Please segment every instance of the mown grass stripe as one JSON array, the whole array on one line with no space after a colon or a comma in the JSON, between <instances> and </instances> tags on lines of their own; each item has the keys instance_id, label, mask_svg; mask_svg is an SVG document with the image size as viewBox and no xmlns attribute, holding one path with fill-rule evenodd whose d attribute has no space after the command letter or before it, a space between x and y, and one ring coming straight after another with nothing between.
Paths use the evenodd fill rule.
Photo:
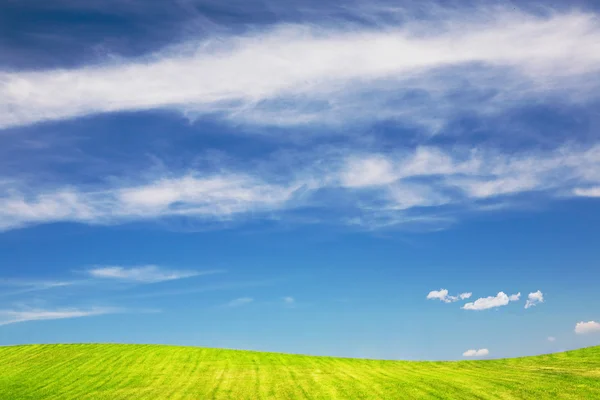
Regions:
<instances>
[{"instance_id":1,"label":"mown grass stripe","mask_svg":"<svg viewBox=\"0 0 600 400\"><path fill-rule=\"evenodd\" d=\"M454 362L402 362L319 357L172 346L87 344L83 345L45 345L0 347L0 399L38 400L127 399L279 399L413 399L420 398L501 399L544 398L585 399L600 398L600 347L544 356L501 360Z\"/></svg>"}]
</instances>

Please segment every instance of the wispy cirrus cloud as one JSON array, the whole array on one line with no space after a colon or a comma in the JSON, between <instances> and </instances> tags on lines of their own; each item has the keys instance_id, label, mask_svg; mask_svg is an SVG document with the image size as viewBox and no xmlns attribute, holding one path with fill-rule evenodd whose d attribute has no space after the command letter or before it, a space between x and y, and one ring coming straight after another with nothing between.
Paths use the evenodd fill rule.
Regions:
<instances>
[{"instance_id":1,"label":"wispy cirrus cloud","mask_svg":"<svg viewBox=\"0 0 600 400\"><path fill-rule=\"evenodd\" d=\"M590 187L586 188L577 188L573 190L573 194L576 196L585 197L600 197L600 187Z\"/></svg>"},{"instance_id":2,"label":"wispy cirrus cloud","mask_svg":"<svg viewBox=\"0 0 600 400\"><path fill-rule=\"evenodd\" d=\"M12 309L0 309L0 326L22 322L44 320L68 319L103 315L121 312L121 310L116 308L96 307L91 308L63 308L47 309L33 308L20 310Z\"/></svg>"},{"instance_id":3,"label":"wispy cirrus cloud","mask_svg":"<svg viewBox=\"0 0 600 400\"><path fill-rule=\"evenodd\" d=\"M188 218L206 222L223 222L251 218L261 218L288 213L306 206L323 210L338 209L343 205L344 214L328 213L329 221L378 227L402 224L407 221L435 220L441 217L436 213L443 207L455 213L462 210L478 210L479 205L491 208L509 199L526 194L535 194L537 199L567 198L577 196L575 188L600 183L600 145L590 147L564 146L550 152L531 150L508 154L492 149L462 148L449 149L427 145L386 154L353 150L328 154L314 154L312 159L283 165L278 160L264 160L261 166L241 172L206 173L202 171L188 172L182 176L164 176L146 177L145 182L131 184L135 177L88 186L63 185L39 188L34 184L17 183L0 188L0 231L36 224L67 221L94 224L113 224L164 218ZM445 218L454 216L450 211L444 211Z\"/></svg>"},{"instance_id":4,"label":"wispy cirrus cloud","mask_svg":"<svg viewBox=\"0 0 600 400\"><path fill-rule=\"evenodd\" d=\"M162 109L177 110L190 118L212 112L231 122L264 125L342 125L360 120L402 119L404 126L426 125L437 130L466 111L489 116L532 100L583 103L598 95L600 62L600 25L594 12L548 10L542 15L519 9L492 7L446 8L425 3L418 18L405 6L355 3L344 8L344 19L329 18L303 23L279 22L234 33L219 30L136 59L113 58L108 62L56 70L0 71L0 129L95 114L137 110ZM220 224L252 218L282 219L304 207L320 211L312 220L340 223L370 229L422 225L436 229L450 225L467 212L512 206L511 199L530 193L542 198L596 197L600 182L600 147L595 144L583 147L565 145L548 150L537 148L514 152L485 147L418 146L381 152L355 147L329 154L316 153L299 161L292 157L284 161L269 158L260 165L215 165L212 170L165 171L141 177L134 174L83 185L69 181L45 179L43 185L33 181L0 178L0 231L46 223L67 222L108 225L148 220L188 218L201 223Z\"/></svg>"},{"instance_id":5,"label":"wispy cirrus cloud","mask_svg":"<svg viewBox=\"0 0 600 400\"><path fill-rule=\"evenodd\" d=\"M91 278L105 279L109 279L143 283L154 283L181 279L224 272L220 270L203 271L185 270L177 270L164 268L154 265L145 265L136 267L108 266L96 267L85 271Z\"/></svg>"},{"instance_id":6,"label":"wispy cirrus cloud","mask_svg":"<svg viewBox=\"0 0 600 400\"><path fill-rule=\"evenodd\" d=\"M25 293L69 287L79 283L78 281L70 280L40 280L18 279L10 279L2 278L0 281L0 288L9 288L9 290L0 292L0 296L12 296Z\"/></svg>"},{"instance_id":7,"label":"wispy cirrus cloud","mask_svg":"<svg viewBox=\"0 0 600 400\"><path fill-rule=\"evenodd\" d=\"M151 183L125 187L112 187L96 190L83 191L69 186L39 193L20 193L11 188L8 195L0 196L0 230L4 230L34 224L62 221L69 221L98 224L104 224L169 216L191 216L201 219L227 219L240 214L281 208L298 187L270 184L249 176L237 175L198 177L188 175L180 178L160 178Z\"/></svg>"},{"instance_id":8,"label":"wispy cirrus cloud","mask_svg":"<svg viewBox=\"0 0 600 400\"><path fill-rule=\"evenodd\" d=\"M227 282L216 284L168 290L153 291L148 293L139 293L116 296L120 299L131 299L156 298L174 296L181 296L219 291L223 291L259 287L264 287L271 286L281 281L276 279L270 280L241 281L237 282Z\"/></svg>"},{"instance_id":9,"label":"wispy cirrus cloud","mask_svg":"<svg viewBox=\"0 0 600 400\"><path fill-rule=\"evenodd\" d=\"M232 307L230 308L238 307L252 303L254 299L250 297L243 297L232 300L224 305L226 307Z\"/></svg>"},{"instance_id":10,"label":"wispy cirrus cloud","mask_svg":"<svg viewBox=\"0 0 600 400\"><path fill-rule=\"evenodd\" d=\"M141 59L117 61L71 69L10 72L0 72L0 128L100 113L161 108L177 110L187 115L218 113L229 119L256 124L294 125L312 123L344 123L358 119L404 118L416 123L438 125L462 107L485 112L508 107L512 101L554 91L571 98L593 95L598 82L595 78L600 66L600 31L595 14L579 12L554 12L542 17L518 10L491 9L448 10L419 21L401 24L390 22L367 26L340 21L327 24L281 24L236 35L218 35L172 47ZM465 88L464 81L470 90L495 91L496 95L483 106L479 101L451 101L452 94ZM424 92L431 101L413 101L415 94ZM394 106L399 101L406 105L401 108Z\"/></svg>"},{"instance_id":11,"label":"wispy cirrus cloud","mask_svg":"<svg viewBox=\"0 0 600 400\"><path fill-rule=\"evenodd\" d=\"M16 279L12 279L0 278L0 286L21 287L26 289L37 290L51 289L52 288L70 286L76 283L75 281L59 280L32 280Z\"/></svg>"}]
</instances>

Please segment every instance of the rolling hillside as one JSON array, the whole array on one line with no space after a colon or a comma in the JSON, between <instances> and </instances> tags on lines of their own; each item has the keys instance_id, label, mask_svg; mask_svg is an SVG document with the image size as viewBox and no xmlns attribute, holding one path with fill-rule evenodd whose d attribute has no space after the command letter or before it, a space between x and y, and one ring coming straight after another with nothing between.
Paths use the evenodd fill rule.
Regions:
<instances>
[{"instance_id":1,"label":"rolling hillside","mask_svg":"<svg viewBox=\"0 0 600 400\"><path fill-rule=\"evenodd\" d=\"M245 351L150 345L74 344L70 345L39 345L0 347L0 399L112 399L369 399L447 398L452 399L545 399L552 398L575 399L600 399L600 346L556 354L523 358L485 361L429 362L384 361L305 356Z\"/></svg>"}]
</instances>

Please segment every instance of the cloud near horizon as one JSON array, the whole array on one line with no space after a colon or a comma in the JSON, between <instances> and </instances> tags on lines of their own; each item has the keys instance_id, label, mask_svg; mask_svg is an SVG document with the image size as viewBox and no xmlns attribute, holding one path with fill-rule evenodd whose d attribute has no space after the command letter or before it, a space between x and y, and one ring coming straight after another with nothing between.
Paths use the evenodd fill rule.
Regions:
<instances>
[{"instance_id":1,"label":"cloud near horizon","mask_svg":"<svg viewBox=\"0 0 600 400\"><path fill-rule=\"evenodd\" d=\"M485 349L479 349L477 350L473 349L465 351L463 354L464 357L481 357L489 355L489 350L484 348Z\"/></svg>"},{"instance_id":2,"label":"cloud near horizon","mask_svg":"<svg viewBox=\"0 0 600 400\"><path fill-rule=\"evenodd\" d=\"M576 324L575 329L575 333L577 334L581 334L600 333L600 323L594 321L590 321L586 322L581 321Z\"/></svg>"}]
</instances>

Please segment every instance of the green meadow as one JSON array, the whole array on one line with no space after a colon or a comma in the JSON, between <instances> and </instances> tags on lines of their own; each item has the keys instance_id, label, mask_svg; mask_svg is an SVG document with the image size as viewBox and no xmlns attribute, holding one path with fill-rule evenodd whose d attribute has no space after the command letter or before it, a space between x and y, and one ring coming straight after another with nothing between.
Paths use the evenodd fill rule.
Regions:
<instances>
[{"instance_id":1,"label":"green meadow","mask_svg":"<svg viewBox=\"0 0 600 400\"><path fill-rule=\"evenodd\" d=\"M71 344L67 345L35 345L0 347L0 399L62 399L331 399L413 399L421 398L444 399L600 399L600 346L555 354L511 359L446 362L385 361L296 355L248 351L153 345Z\"/></svg>"}]
</instances>

